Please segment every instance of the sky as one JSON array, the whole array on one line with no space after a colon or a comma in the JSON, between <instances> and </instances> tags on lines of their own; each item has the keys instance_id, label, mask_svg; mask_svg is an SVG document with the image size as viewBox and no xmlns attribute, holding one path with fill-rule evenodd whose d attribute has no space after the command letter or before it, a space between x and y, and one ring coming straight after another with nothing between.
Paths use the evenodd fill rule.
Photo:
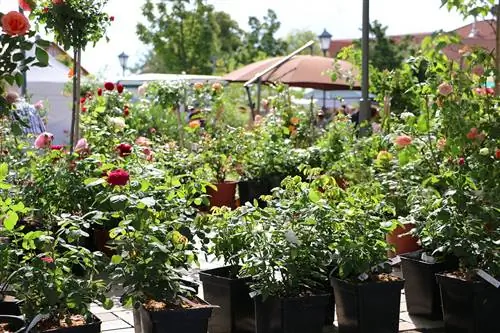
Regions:
<instances>
[{"instance_id":1,"label":"sky","mask_svg":"<svg viewBox=\"0 0 500 333\"><path fill-rule=\"evenodd\" d=\"M325 29L332 34L334 39L355 38L361 38L362 6L362 0L204 0L209 4L214 5L215 9L229 13L239 24L244 30L248 28L247 22L249 16L263 17L269 8L275 11L281 24L278 36L283 36L296 29L307 29L319 34ZM82 65L93 73L108 79L121 77L121 68L119 63L118 56L122 51L129 55L129 66L141 62L149 47L139 41L135 33L137 22L145 23L141 14L141 7L145 0L109 0L106 11L111 15L115 16L115 20L108 31L109 43L102 41L95 46L89 45L82 55ZM430 32L442 29L447 31L455 29L473 21L471 18L465 20L456 12L449 12L445 9L440 7L441 0L370 0L370 21L377 20L388 27L388 34L403 34L421 32ZM16 9L17 0L0 0L0 12Z\"/></svg>"}]
</instances>

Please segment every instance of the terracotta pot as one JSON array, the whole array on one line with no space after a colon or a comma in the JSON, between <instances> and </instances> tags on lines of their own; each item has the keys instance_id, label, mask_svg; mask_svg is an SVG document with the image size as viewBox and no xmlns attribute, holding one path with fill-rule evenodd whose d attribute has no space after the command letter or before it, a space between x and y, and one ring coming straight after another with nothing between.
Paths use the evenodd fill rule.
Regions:
<instances>
[{"instance_id":1,"label":"terracotta pot","mask_svg":"<svg viewBox=\"0 0 500 333\"><path fill-rule=\"evenodd\" d=\"M234 209L236 205L235 198L237 182L225 182L221 183L215 184L217 191L210 187L207 188L207 193L210 197L210 203L212 207L219 207L226 206Z\"/></svg>"},{"instance_id":2,"label":"terracotta pot","mask_svg":"<svg viewBox=\"0 0 500 333\"><path fill-rule=\"evenodd\" d=\"M393 245L395 249L395 253L391 252L389 254L390 258L400 254L417 251L421 248L418 243L418 239L410 235L400 236L401 235L409 232L416 226L413 224L405 224L403 227L399 226L391 233L387 235L386 239L389 244Z\"/></svg>"}]
</instances>

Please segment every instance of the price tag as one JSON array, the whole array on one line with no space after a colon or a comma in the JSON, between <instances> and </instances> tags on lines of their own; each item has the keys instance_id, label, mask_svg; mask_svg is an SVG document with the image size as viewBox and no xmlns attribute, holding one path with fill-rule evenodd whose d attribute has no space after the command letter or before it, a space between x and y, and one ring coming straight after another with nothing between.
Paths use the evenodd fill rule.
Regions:
<instances>
[{"instance_id":1,"label":"price tag","mask_svg":"<svg viewBox=\"0 0 500 333\"><path fill-rule=\"evenodd\" d=\"M486 272L480 269L479 268L476 272L476 274L492 285L496 288L499 288L500 286L500 281L499 281Z\"/></svg>"}]
</instances>

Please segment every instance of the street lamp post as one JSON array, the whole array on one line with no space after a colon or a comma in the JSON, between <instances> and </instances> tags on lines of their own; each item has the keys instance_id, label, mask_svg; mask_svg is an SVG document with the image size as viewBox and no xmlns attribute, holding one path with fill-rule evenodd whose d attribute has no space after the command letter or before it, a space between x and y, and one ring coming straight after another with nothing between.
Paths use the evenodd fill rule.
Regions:
<instances>
[{"instance_id":1,"label":"street lamp post","mask_svg":"<svg viewBox=\"0 0 500 333\"><path fill-rule=\"evenodd\" d=\"M122 68L122 75L125 76L125 71L127 67L127 64L129 56L125 53L123 52L118 56L120 63L120 64Z\"/></svg>"},{"instance_id":2,"label":"street lamp post","mask_svg":"<svg viewBox=\"0 0 500 333\"><path fill-rule=\"evenodd\" d=\"M325 58L330 47L332 35L325 29L324 30L318 37L318 38L320 42L320 46L323 52L323 55ZM327 91L323 90L323 111L326 110L326 92Z\"/></svg>"},{"instance_id":3,"label":"street lamp post","mask_svg":"<svg viewBox=\"0 0 500 333\"><path fill-rule=\"evenodd\" d=\"M362 29L362 81L361 85L362 91L362 97L360 102L359 121L360 125L364 121L369 119L369 113L370 105L368 88L369 84L369 29L370 25L369 20L369 0L363 0Z\"/></svg>"}]
</instances>

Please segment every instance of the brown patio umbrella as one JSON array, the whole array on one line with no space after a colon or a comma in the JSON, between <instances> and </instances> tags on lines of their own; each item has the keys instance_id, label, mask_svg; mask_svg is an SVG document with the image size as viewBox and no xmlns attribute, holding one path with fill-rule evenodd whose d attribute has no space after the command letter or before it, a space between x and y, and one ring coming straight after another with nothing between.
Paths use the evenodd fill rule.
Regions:
<instances>
[{"instance_id":1,"label":"brown patio umbrella","mask_svg":"<svg viewBox=\"0 0 500 333\"><path fill-rule=\"evenodd\" d=\"M263 83L274 83L279 82L287 84L291 86L317 89L324 90L359 89L359 83L354 81L352 85L343 77L355 78L357 73L353 66L348 62L340 60L335 60L335 67L343 74L338 76L337 81L332 81L328 72L334 68L334 59L320 56L301 55L297 55L292 58L275 69L274 69L260 78ZM285 57L276 57L253 63L232 72L223 77L223 80L230 82L246 82L252 79L257 75L282 60Z\"/></svg>"}]
</instances>

